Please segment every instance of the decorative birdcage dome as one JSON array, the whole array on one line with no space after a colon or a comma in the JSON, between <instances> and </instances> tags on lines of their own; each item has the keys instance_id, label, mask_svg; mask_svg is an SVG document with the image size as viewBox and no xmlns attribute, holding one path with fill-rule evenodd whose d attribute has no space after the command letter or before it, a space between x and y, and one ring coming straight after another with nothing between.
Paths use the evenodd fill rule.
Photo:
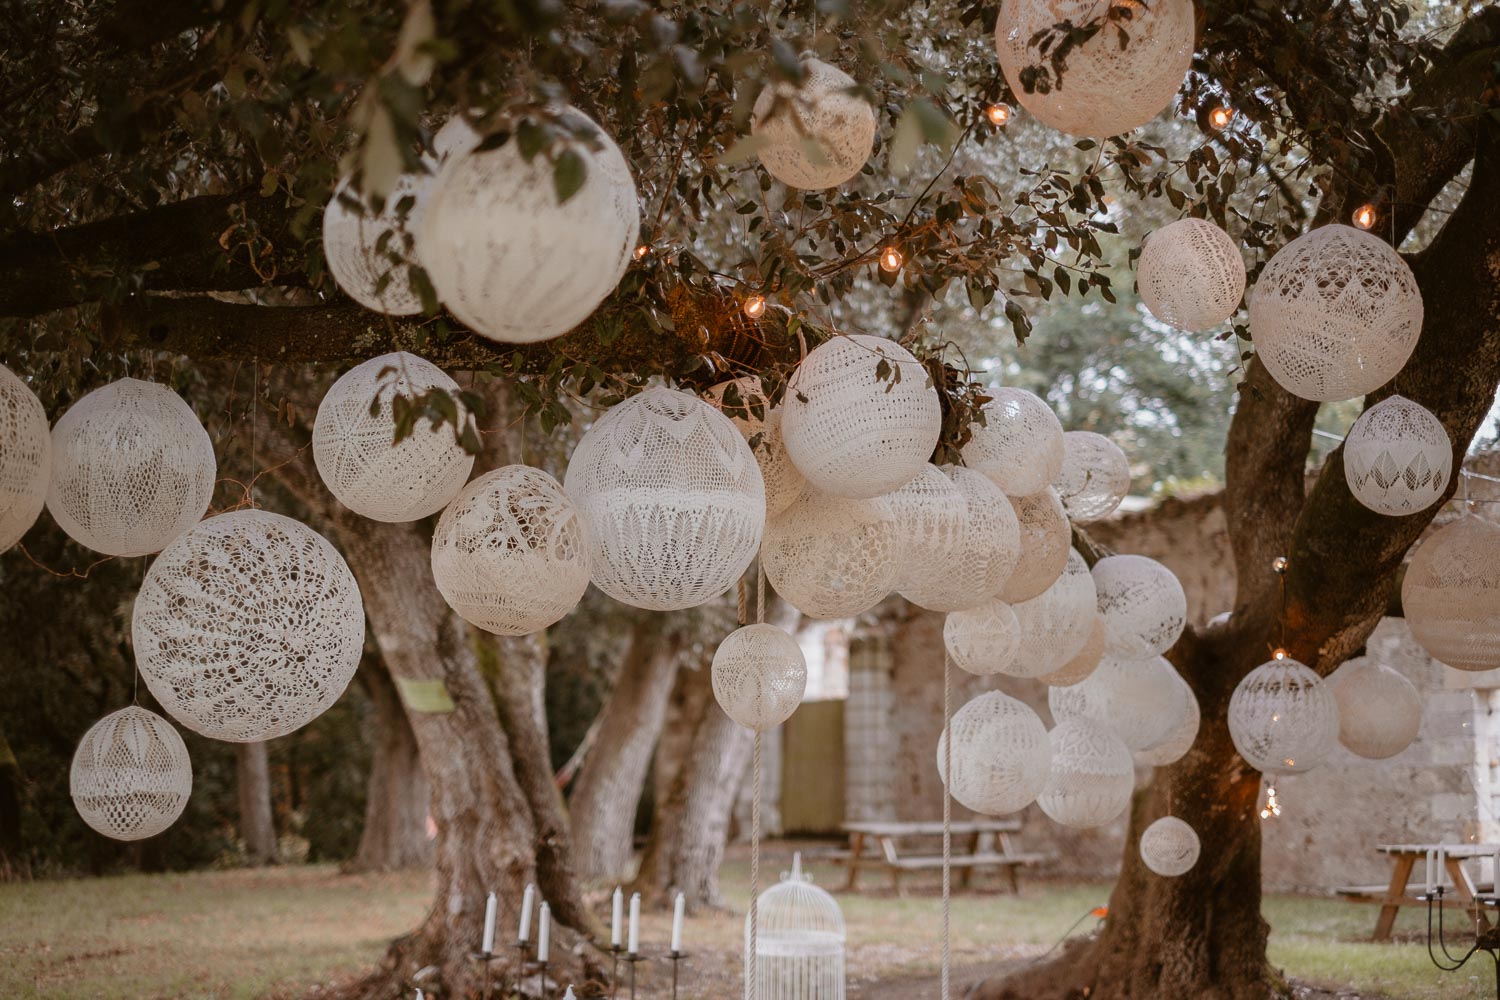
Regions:
<instances>
[{"instance_id":1,"label":"decorative birdcage dome","mask_svg":"<svg viewBox=\"0 0 1500 1000\"><path fill-rule=\"evenodd\" d=\"M1185 592L1174 573L1157 561L1138 555L1115 555L1100 559L1092 570L1098 601L1098 611L1105 624L1107 654L1126 659L1145 659L1163 654L1174 645L1186 627L1187 609Z\"/></svg>"},{"instance_id":2,"label":"decorative birdcage dome","mask_svg":"<svg viewBox=\"0 0 1500 1000\"><path fill-rule=\"evenodd\" d=\"M963 558L968 531L969 508L965 495L956 483L938 467L928 464L908 483L884 497L891 507L901 542L897 589L913 603L927 607L920 599L928 592L942 589L946 578L952 575L956 564Z\"/></svg>"},{"instance_id":3,"label":"decorative birdcage dome","mask_svg":"<svg viewBox=\"0 0 1500 1000\"><path fill-rule=\"evenodd\" d=\"M942 565L924 556L919 563L922 572L907 579L899 592L917 606L939 611L954 611L979 605L1000 591L1016 566L1020 555L1019 527L1015 514L1004 495L987 477L966 468L945 465L941 470L953 482L965 504L959 544ZM903 561L908 568L919 559L909 547Z\"/></svg>"},{"instance_id":4,"label":"decorative birdcage dome","mask_svg":"<svg viewBox=\"0 0 1500 1000\"><path fill-rule=\"evenodd\" d=\"M758 377L745 377L717 384L707 391L705 398L729 417L750 445L760 467L765 488L767 516L773 516L785 510L806 488L806 480L787 454L781 432L781 410L770 406ZM731 384L737 388L734 396L726 403L726 395Z\"/></svg>"},{"instance_id":5,"label":"decorative birdcage dome","mask_svg":"<svg viewBox=\"0 0 1500 1000\"><path fill-rule=\"evenodd\" d=\"M180 735L166 719L135 705L113 712L94 724L80 741L71 764L70 792L79 814L92 829L116 840L131 841L149 838L169 828L181 814L192 792L192 769L188 751Z\"/></svg>"},{"instance_id":6,"label":"decorative birdcage dome","mask_svg":"<svg viewBox=\"0 0 1500 1000\"><path fill-rule=\"evenodd\" d=\"M1009 674L1016 668L1016 655L1019 643L1019 625L1010 605L998 600L992 600L976 607L950 613L945 617L944 630L945 647L954 664L969 673L981 676Z\"/></svg>"},{"instance_id":7,"label":"decorative birdcage dome","mask_svg":"<svg viewBox=\"0 0 1500 1000\"><path fill-rule=\"evenodd\" d=\"M1072 540L1071 526L1060 498L1052 487L1044 487L1041 491L1027 496L1011 496L1010 501L1018 522L1021 548L1020 557L999 595L1003 600L1013 603L1029 600L1041 594L1056 582L1066 567Z\"/></svg>"},{"instance_id":8,"label":"decorative birdcage dome","mask_svg":"<svg viewBox=\"0 0 1500 1000\"><path fill-rule=\"evenodd\" d=\"M1441 500L1452 472L1453 444L1441 422L1428 409L1398 395L1376 404L1358 418L1345 439L1343 454L1345 476L1352 493L1363 505L1379 513L1400 516L1426 509Z\"/></svg>"},{"instance_id":9,"label":"decorative birdcage dome","mask_svg":"<svg viewBox=\"0 0 1500 1000\"><path fill-rule=\"evenodd\" d=\"M204 736L234 742L258 742L292 732L323 713L342 695L359 663L364 643L364 614L359 589L341 554L316 531L290 518L262 510L239 510L205 519L166 548L147 571L134 607L132 633L137 664L152 694L173 718Z\"/></svg>"},{"instance_id":10,"label":"decorative birdcage dome","mask_svg":"<svg viewBox=\"0 0 1500 1000\"><path fill-rule=\"evenodd\" d=\"M1202 332L1222 324L1236 311L1246 289L1246 269L1238 246L1224 230L1207 220L1185 217L1154 232L1144 242L1138 263L1137 276L1141 300L1157 319L1185 332Z\"/></svg>"},{"instance_id":11,"label":"decorative birdcage dome","mask_svg":"<svg viewBox=\"0 0 1500 1000\"><path fill-rule=\"evenodd\" d=\"M1201 846L1198 835L1189 824L1176 817L1164 816L1149 825L1142 834L1139 845L1140 855L1147 868L1156 874L1165 877L1178 877L1192 869L1200 856Z\"/></svg>"},{"instance_id":12,"label":"decorative birdcage dome","mask_svg":"<svg viewBox=\"0 0 1500 1000\"><path fill-rule=\"evenodd\" d=\"M807 671L805 659L796 638L775 625L761 623L744 626L733 632L721 642L712 660L711 679L716 701L732 720L756 732L766 732L787 721L801 702L806 689Z\"/></svg>"},{"instance_id":13,"label":"decorative birdcage dome","mask_svg":"<svg viewBox=\"0 0 1500 1000\"><path fill-rule=\"evenodd\" d=\"M45 411L40 401L27 385L6 367L0 364L0 552L7 550L17 543L36 521L46 502L51 470L51 436Z\"/></svg>"},{"instance_id":14,"label":"decorative birdcage dome","mask_svg":"<svg viewBox=\"0 0 1500 1000\"><path fill-rule=\"evenodd\" d=\"M217 469L213 446L202 424L179 395L163 385L126 378L97 389L80 399L59 419L52 432L52 468L47 507L60 527L81 545L112 556L139 556L157 552L202 519L212 496Z\"/></svg>"},{"instance_id":15,"label":"decorative birdcage dome","mask_svg":"<svg viewBox=\"0 0 1500 1000\"><path fill-rule=\"evenodd\" d=\"M1128 462L1122 450L1107 438L1093 432L1075 431L1064 434L1064 458L1061 471L1054 484L1070 519L1075 523L1084 524L1102 519L1114 511L1129 491L1131 478Z\"/></svg>"},{"instance_id":16,"label":"decorative birdcage dome","mask_svg":"<svg viewBox=\"0 0 1500 1000\"><path fill-rule=\"evenodd\" d=\"M324 254L330 274L345 293L365 308L391 315L415 315L424 311L420 294L411 286L409 268L417 262L415 247L416 236L435 177L435 164L429 164L429 172L402 173L377 212L373 197L352 190L349 176L338 183L323 213L322 228Z\"/></svg>"},{"instance_id":17,"label":"decorative birdcage dome","mask_svg":"<svg viewBox=\"0 0 1500 1000\"><path fill-rule=\"evenodd\" d=\"M1335 676L1330 685L1338 707L1340 744L1356 755L1371 760L1386 759L1402 752L1415 740L1421 728L1423 709L1421 697L1412 682L1391 667L1369 660L1348 662Z\"/></svg>"},{"instance_id":18,"label":"decorative birdcage dome","mask_svg":"<svg viewBox=\"0 0 1500 1000\"><path fill-rule=\"evenodd\" d=\"M853 78L838 68L810 56L802 60L803 79L799 87L784 83L767 86L759 95L752 110L752 135L759 144L757 151L762 164L773 177L792 188L819 190L838 186L858 175L872 153L877 126L875 110L866 100L851 91L857 86Z\"/></svg>"},{"instance_id":19,"label":"decorative birdcage dome","mask_svg":"<svg viewBox=\"0 0 1500 1000\"><path fill-rule=\"evenodd\" d=\"M1432 657L1457 670L1478 671L1500 668L1500 526L1470 514L1436 531L1417 548L1402 583L1402 603L1406 621L1415 639Z\"/></svg>"},{"instance_id":20,"label":"decorative birdcage dome","mask_svg":"<svg viewBox=\"0 0 1500 1000\"><path fill-rule=\"evenodd\" d=\"M1196 695L1186 681L1174 669L1173 674L1182 688L1184 701L1184 710L1177 724L1162 741L1136 752L1135 757L1137 764L1144 766L1165 766L1173 763L1185 756L1195 742L1201 725L1201 709Z\"/></svg>"},{"instance_id":21,"label":"decorative birdcage dome","mask_svg":"<svg viewBox=\"0 0 1500 1000\"><path fill-rule=\"evenodd\" d=\"M951 721L953 781L948 780L947 733L939 737L937 761L939 776L956 802L976 812L997 816L1017 812L1033 802L1047 783L1053 755L1047 732L1038 715L1024 703L993 690L973 698L954 714Z\"/></svg>"},{"instance_id":22,"label":"decorative birdcage dome","mask_svg":"<svg viewBox=\"0 0 1500 1000\"><path fill-rule=\"evenodd\" d=\"M1087 718L1075 717L1059 721L1049 734L1052 757L1051 771L1045 787L1038 797L1038 804L1049 817L1061 825L1078 828L1092 828L1104 825L1119 817L1129 805L1134 788L1135 771L1130 751L1111 728Z\"/></svg>"},{"instance_id":23,"label":"decorative birdcage dome","mask_svg":"<svg viewBox=\"0 0 1500 1000\"><path fill-rule=\"evenodd\" d=\"M961 453L966 466L989 477L1010 497L1033 496L1056 480L1061 471L1064 451L1062 427L1055 413L1041 398L1025 390L1012 387L1002 387L991 391L992 399L981 407L985 422L971 424L971 438L963 447Z\"/></svg>"},{"instance_id":24,"label":"decorative birdcage dome","mask_svg":"<svg viewBox=\"0 0 1500 1000\"><path fill-rule=\"evenodd\" d=\"M1057 670L1080 653L1089 639L1099 617L1094 581L1082 556L1070 549L1067 566L1058 580L1037 598L1011 605L1017 619L1019 634L1015 671L1024 671L1023 676L1040 676Z\"/></svg>"},{"instance_id":25,"label":"decorative birdcage dome","mask_svg":"<svg viewBox=\"0 0 1500 1000\"><path fill-rule=\"evenodd\" d=\"M1110 727L1132 751L1147 749L1165 741L1174 733L1188 710L1186 687L1171 664L1160 656L1141 660L1125 660L1106 655L1089 678L1070 686L1053 686L1048 689L1049 706L1056 720L1083 717Z\"/></svg>"},{"instance_id":26,"label":"decorative birdcage dome","mask_svg":"<svg viewBox=\"0 0 1500 1000\"><path fill-rule=\"evenodd\" d=\"M1267 662L1243 677L1232 695L1228 711L1228 727L1236 749L1252 767L1269 774L1298 774L1322 764L1336 746L1339 730L1338 705L1332 692L1317 674L1297 660L1286 658Z\"/></svg>"},{"instance_id":27,"label":"decorative birdcage dome","mask_svg":"<svg viewBox=\"0 0 1500 1000\"><path fill-rule=\"evenodd\" d=\"M873 608L892 591L898 572L901 538L889 504L883 497L859 500L808 491L767 525L762 554L766 577L778 594L809 617L823 619L850 617Z\"/></svg>"},{"instance_id":28,"label":"decorative birdcage dome","mask_svg":"<svg viewBox=\"0 0 1500 1000\"><path fill-rule=\"evenodd\" d=\"M754 968L754 991L747 975L745 989L746 1000L844 1000L846 993L845 955L846 927L839 905L829 893L813 884L802 872L799 854L794 854L792 872L760 895L753 917L757 921L752 953L751 915L747 914L745 936L746 970Z\"/></svg>"}]
</instances>

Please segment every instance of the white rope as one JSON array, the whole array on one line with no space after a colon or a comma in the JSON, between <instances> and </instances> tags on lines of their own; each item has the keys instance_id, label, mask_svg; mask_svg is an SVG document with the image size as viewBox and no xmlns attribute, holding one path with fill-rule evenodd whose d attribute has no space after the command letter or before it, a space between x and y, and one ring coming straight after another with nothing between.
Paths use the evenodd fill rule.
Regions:
<instances>
[{"instance_id":1,"label":"white rope","mask_svg":"<svg viewBox=\"0 0 1500 1000\"><path fill-rule=\"evenodd\" d=\"M750 966L748 972L748 1000L756 1000L758 993L758 911L761 817L762 734L757 731L754 737L753 771L752 832L750 926Z\"/></svg>"},{"instance_id":2,"label":"white rope","mask_svg":"<svg viewBox=\"0 0 1500 1000\"><path fill-rule=\"evenodd\" d=\"M951 709L952 664L945 648L943 705L944 725L944 773L947 779L944 784L943 795L942 940L941 979L941 1000L949 1000L951 984L951 949L950 940L951 906L952 834L952 798L949 792L953 779L952 760Z\"/></svg>"}]
</instances>

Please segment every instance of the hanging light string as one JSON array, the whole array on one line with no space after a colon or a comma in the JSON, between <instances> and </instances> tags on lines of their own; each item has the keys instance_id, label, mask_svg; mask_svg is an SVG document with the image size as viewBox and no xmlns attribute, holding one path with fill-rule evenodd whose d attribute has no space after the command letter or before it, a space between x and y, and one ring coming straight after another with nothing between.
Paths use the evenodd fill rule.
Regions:
<instances>
[{"instance_id":1,"label":"hanging light string","mask_svg":"<svg viewBox=\"0 0 1500 1000\"><path fill-rule=\"evenodd\" d=\"M955 781L952 769L951 701L952 679L952 663L945 644L944 652L943 701L944 731L943 842L941 996L942 1000L949 1000L951 984L951 880L952 858L952 804L951 785Z\"/></svg>"}]
</instances>

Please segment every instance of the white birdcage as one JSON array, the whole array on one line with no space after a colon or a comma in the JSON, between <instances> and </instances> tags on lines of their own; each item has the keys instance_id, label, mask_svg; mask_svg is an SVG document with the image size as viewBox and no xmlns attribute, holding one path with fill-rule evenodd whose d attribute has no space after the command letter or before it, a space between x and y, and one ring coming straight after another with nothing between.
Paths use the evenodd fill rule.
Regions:
<instances>
[{"instance_id":1,"label":"white birdcage","mask_svg":"<svg viewBox=\"0 0 1500 1000\"><path fill-rule=\"evenodd\" d=\"M755 918L756 933L752 944L751 917L746 917L746 972L754 968L755 988L747 975L744 996L758 1000L844 1000L846 993L845 954L846 929L844 919L836 901L828 892L814 885L801 871L800 854L795 854L791 873L760 895Z\"/></svg>"}]
</instances>

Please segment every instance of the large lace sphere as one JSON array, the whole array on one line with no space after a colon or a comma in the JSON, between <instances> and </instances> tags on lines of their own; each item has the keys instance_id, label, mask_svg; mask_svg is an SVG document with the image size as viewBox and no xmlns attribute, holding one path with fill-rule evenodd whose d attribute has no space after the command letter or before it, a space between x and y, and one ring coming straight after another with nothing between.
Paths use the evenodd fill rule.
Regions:
<instances>
[{"instance_id":1,"label":"large lace sphere","mask_svg":"<svg viewBox=\"0 0 1500 1000\"><path fill-rule=\"evenodd\" d=\"M1076 685L1048 687L1049 706L1056 720L1084 717L1111 727L1131 751L1142 750L1161 743L1171 735L1187 712L1186 687L1168 661L1161 657L1134 661L1105 656L1095 671L1086 679Z\"/></svg>"},{"instance_id":2,"label":"large lace sphere","mask_svg":"<svg viewBox=\"0 0 1500 1000\"><path fill-rule=\"evenodd\" d=\"M328 269L340 288L363 307L390 315L414 315L424 311L420 295L410 284L409 266L416 262L415 239L435 177L432 173L403 173L377 213L371 197L353 192L348 176L340 181L323 213L323 247Z\"/></svg>"},{"instance_id":3,"label":"large lace sphere","mask_svg":"<svg viewBox=\"0 0 1500 1000\"><path fill-rule=\"evenodd\" d=\"M783 400L781 428L787 452L814 490L839 496L863 499L889 493L908 483L930 459L941 431L941 403L924 367L908 350L891 340L867 335L836 336L809 353L792 376Z\"/></svg>"},{"instance_id":4,"label":"large lace sphere","mask_svg":"<svg viewBox=\"0 0 1500 1000\"><path fill-rule=\"evenodd\" d=\"M1210 221L1185 217L1154 232L1144 242L1138 264L1137 275L1140 299L1158 320L1186 332L1204 332L1225 322L1238 307L1246 287L1246 269L1238 247L1226 232Z\"/></svg>"},{"instance_id":5,"label":"large lace sphere","mask_svg":"<svg viewBox=\"0 0 1500 1000\"><path fill-rule=\"evenodd\" d=\"M1402 752L1416 739L1421 726L1423 711L1422 700L1415 686L1402 674L1382 664L1367 660L1348 664L1339 672L1331 686L1339 711L1339 742L1354 754L1367 759L1386 759Z\"/></svg>"},{"instance_id":6,"label":"large lace sphere","mask_svg":"<svg viewBox=\"0 0 1500 1000\"><path fill-rule=\"evenodd\" d=\"M981 676L1013 673L1017 666L1016 656L1019 645L1019 624L1015 614L1009 605L998 600L992 600L973 608L950 613L945 617L944 630L945 647L954 664L969 673Z\"/></svg>"},{"instance_id":7,"label":"large lace sphere","mask_svg":"<svg viewBox=\"0 0 1500 1000\"><path fill-rule=\"evenodd\" d=\"M809 617L824 619L850 617L871 609L890 593L897 580L902 541L890 504L882 497L860 500L808 492L767 525L762 557L767 578L777 593Z\"/></svg>"},{"instance_id":8,"label":"large lace sphere","mask_svg":"<svg viewBox=\"0 0 1500 1000\"><path fill-rule=\"evenodd\" d=\"M1138 764L1152 767L1170 765L1185 756L1195 743L1201 724L1201 709L1196 696L1187 683L1174 670L1173 675L1182 687L1184 703L1184 709L1177 724L1162 741L1136 752L1135 759Z\"/></svg>"},{"instance_id":9,"label":"large lace sphere","mask_svg":"<svg viewBox=\"0 0 1500 1000\"><path fill-rule=\"evenodd\" d=\"M758 142L758 155L766 170L779 181L793 188L816 190L837 186L856 176L872 154L877 124L875 111L867 101L850 91L857 86L853 78L834 66L812 57L802 60L803 80L800 86L777 84L763 88L752 109L752 134Z\"/></svg>"},{"instance_id":10,"label":"large lace sphere","mask_svg":"<svg viewBox=\"0 0 1500 1000\"><path fill-rule=\"evenodd\" d=\"M586 432L572 454L565 478L565 489L577 505L588 530L593 584L625 604L650 610L675 610L698 606L724 593L743 575L759 548L765 524L764 489L759 467L744 438L727 417L699 398L669 389L655 387L616 405Z\"/></svg>"},{"instance_id":11,"label":"large lace sphere","mask_svg":"<svg viewBox=\"0 0 1500 1000\"><path fill-rule=\"evenodd\" d=\"M1145 659L1163 654L1174 645L1185 629L1187 614L1186 594L1174 573L1157 561L1138 555L1116 555L1100 559L1092 569L1098 602L1098 610L1105 626L1107 654L1124 659Z\"/></svg>"},{"instance_id":12,"label":"large lace sphere","mask_svg":"<svg viewBox=\"0 0 1500 1000\"><path fill-rule=\"evenodd\" d=\"M184 810L192 790L192 766L185 743L174 727L162 717L134 705L112 713L95 723L82 738L72 760L69 790L79 814L90 827L101 834L122 841L142 840L162 832L172 825Z\"/></svg>"},{"instance_id":13,"label":"large lace sphere","mask_svg":"<svg viewBox=\"0 0 1500 1000\"><path fill-rule=\"evenodd\" d=\"M1379 513L1399 516L1423 510L1440 500L1451 476L1453 456L1452 442L1441 422L1427 409L1398 395L1388 398L1365 411L1354 423L1345 441L1343 455L1345 476L1352 493L1363 505Z\"/></svg>"},{"instance_id":14,"label":"large lace sphere","mask_svg":"<svg viewBox=\"0 0 1500 1000\"><path fill-rule=\"evenodd\" d=\"M1178 877L1192 869L1200 856L1201 846L1199 837L1189 824L1175 817L1167 816L1154 821L1142 834L1139 845L1140 854L1144 863L1153 873L1165 877Z\"/></svg>"},{"instance_id":15,"label":"large lace sphere","mask_svg":"<svg viewBox=\"0 0 1500 1000\"><path fill-rule=\"evenodd\" d=\"M708 390L705 398L729 417L751 446L761 470L765 488L767 516L774 516L787 508L806 488L806 480L787 454L781 432L781 409L771 407L758 377L746 377L717 384ZM734 396L727 394L730 386L736 386Z\"/></svg>"},{"instance_id":16,"label":"large lace sphere","mask_svg":"<svg viewBox=\"0 0 1500 1000\"><path fill-rule=\"evenodd\" d=\"M440 163L471 151L483 142L484 136L460 113L454 113L435 133L432 140L432 151Z\"/></svg>"},{"instance_id":17,"label":"large lace sphere","mask_svg":"<svg viewBox=\"0 0 1500 1000\"><path fill-rule=\"evenodd\" d=\"M946 466L942 470L952 481L964 500L966 511L962 524L961 544L943 567L931 561L924 561L926 572L918 579L908 579L899 592L918 606L939 611L954 611L979 605L1000 591L1016 566L1021 553L1018 523L1014 512L1003 493L986 476L962 467Z\"/></svg>"},{"instance_id":18,"label":"large lace sphere","mask_svg":"<svg viewBox=\"0 0 1500 1000\"><path fill-rule=\"evenodd\" d=\"M1077 654L1055 670L1042 674L1039 678L1042 682L1051 686L1065 687L1080 683L1094 673L1102 661L1104 655L1105 637L1103 622L1096 614L1093 627L1086 642Z\"/></svg>"},{"instance_id":19,"label":"large lace sphere","mask_svg":"<svg viewBox=\"0 0 1500 1000\"><path fill-rule=\"evenodd\" d=\"M988 476L1010 497L1030 496L1043 490L1056 480L1061 471L1064 453L1063 431L1057 416L1042 399L1023 389L1004 387L992 391L992 399L980 408L986 422L971 424L971 438L963 447L961 453L966 466Z\"/></svg>"},{"instance_id":20,"label":"large lace sphere","mask_svg":"<svg viewBox=\"0 0 1500 1000\"><path fill-rule=\"evenodd\" d=\"M1045 814L1061 825L1079 828L1091 828L1104 825L1119 817L1128 807L1134 788L1134 765L1128 748L1110 728L1087 718L1077 717L1058 722L1048 735L1052 753L1051 772L1046 785L1037 800Z\"/></svg>"},{"instance_id":21,"label":"large lace sphere","mask_svg":"<svg viewBox=\"0 0 1500 1000\"><path fill-rule=\"evenodd\" d=\"M1012 672L1019 676L1041 676L1057 670L1080 653L1088 642L1098 620L1097 599L1093 578L1083 557L1071 550L1067 565L1058 580L1038 597L1012 605L1018 623L1019 637L1016 664Z\"/></svg>"},{"instance_id":22,"label":"large lace sphere","mask_svg":"<svg viewBox=\"0 0 1500 1000\"><path fill-rule=\"evenodd\" d=\"M716 651L712 661L711 680L715 698L726 714L737 723L757 732L766 732L787 721L801 702L806 687L807 673L805 659L795 638L783 629L767 624L751 624L738 629L725 638Z\"/></svg>"},{"instance_id":23,"label":"large lace sphere","mask_svg":"<svg viewBox=\"0 0 1500 1000\"><path fill-rule=\"evenodd\" d=\"M1478 671L1500 668L1500 527L1478 517L1467 516L1438 530L1419 546L1409 564L1402 585L1402 601L1405 618L1414 638L1432 657L1457 670Z\"/></svg>"},{"instance_id":24,"label":"large lace sphere","mask_svg":"<svg viewBox=\"0 0 1500 1000\"><path fill-rule=\"evenodd\" d=\"M139 556L157 552L202 519L212 496L217 468L212 443L202 424L179 395L162 385L126 378L87 394L65 413L52 430L52 473L46 505L59 526L78 543L100 552L118 556Z\"/></svg>"},{"instance_id":25,"label":"large lace sphere","mask_svg":"<svg viewBox=\"0 0 1500 1000\"><path fill-rule=\"evenodd\" d=\"M137 665L154 697L176 720L207 737L235 742L258 742L293 732L327 710L345 690L361 659L364 639L364 613L359 589L342 556L318 532L291 518L261 510L240 510L205 519L166 548L148 570L134 607L132 632Z\"/></svg>"},{"instance_id":26,"label":"large lace sphere","mask_svg":"<svg viewBox=\"0 0 1500 1000\"><path fill-rule=\"evenodd\" d=\"M41 402L25 383L7 368L0 364L0 552L16 544L37 519L46 502L51 469L51 439L47 417Z\"/></svg>"},{"instance_id":27,"label":"large lace sphere","mask_svg":"<svg viewBox=\"0 0 1500 1000\"><path fill-rule=\"evenodd\" d=\"M965 495L956 483L938 467L928 464L908 483L885 497L895 517L902 547L899 558L898 589L911 601L930 610L950 610L931 607L920 600L927 592L941 590L963 556L967 537L969 508Z\"/></svg>"},{"instance_id":28,"label":"large lace sphere","mask_svg":"<svg viewBox=\"0 0 1500 1000\"><path fill-rule=\"evenodd\" d=\"M1077 431L1064 434L1065 451L1061 470L1054 484L1072 522L1083 524L1099 520L1114 512L1129 491L1131 478L1128 461L1122 450L1107 438L1094 432Z\"/></svg>"},{"instance_id":29,"label":"large lace sphere","mask_svg":"<svg viewBox=\"0 0 1500 1000\"><path fill-rule=\"evenodd\" d=\"M1000 593L1001 599L1013 603L1029 600L1041 594L1058 579L1066 566L1071 549L1072 535L1066 512L1055 490L1045 486L1041 491L1027 496L1011 496L1010 501L1018 522L1020 542L1020 557Z\"/></svg>"},{"instance_id":30,"label":"large lace sphere","mask_svg":"<svg viewBox=\"0 0 1500 1000\"><path fill-rule=\"evenodd\" d=\"M463 619L486 631L504 636L535 633L559 621L577 605L591 580L585 527L572 500L554 478L541 470L522 465L509 465L485 474L468 485L442 514L432 540L431 563L436 586L445 600Z\"/></svg>"},{"instance_id":31,"label":"large lace sphere","mask_svg":"<svg viewBox=\"0 0 1500 1000\"><path fill-rule=\"evenodd\" d=\"M1423 303L1415 277L1401 256L1378 236L1339 223L1313 230L1285 246L1266 264L1250 297L1249 324L1257 355L1275 380L1291 394L1313 401L1339 401L1364 396L1390 381L1404 366L1419 338L1423 322Z\"/></svg>"},{"instance_id":32,"label":"large lace sphere","mask_svg":"<svg viewBox=\"0 0 1500 1000\"><path fill-rule=\"evenodd\" d=\"M1000 815L1016 812L1031 804L1047 783L1053 756L1046 729L1034 711L1021 702L997 691L979 695L959 709L951 719L953 781L948 781L948 733L941 735L937 752L938 773L954 799L967 808L983 814Z\"/></svg>"},{"instance_id":33,"label":"large lace sphere","mask_svg":"<svg viewBox=\"0 0 1500 1000\"><path fill-rule=\"evenodd\" d=\"M441 302L461 321L484 336L500 342L527 343L558 337L582 323L614 289L626 271L639 238L640 216L635 183L623 154L613 140L582 114L569 108L563 124L588 136L573 139L568 147L587 167L582 186L563 202L558 201L552 161L547 155L524 157L514 136L493 149L476 148L450 157L439 172L418 232L417 251Z\"/></svg>"},{"instance_id":34,"label":"large lace sphere","mask_svg":"<svg viewBox=\"0 0 1500 1000\"><path fill-rule=\"evenodd\" d=\"M403 351L368 360L345 373L324 395L316 415L312 439L314 462L325 485L342 504L360 515L382 522L405 522L427 517L448 505L467 480L475 460L459 443L455 429L447 424L434 428L425 417L419 417L408 435L396 444L396 399L417 397L435 388L457 395L459 387L451 377L426 360ZM459 403L459 425L471 419Z\"/></svg>"},{"instance_id":35,"label":"large lace sphere","mask_svg":"<svg viewBox=\"0 0 1500 1000\"><path fill-rule=\"evenodd\" d=\"M1189 69L1195 45L1195 15L1192 0L1154 0L1149 5L1132 0L1011 0L1001 4L996 26L996 47L1005 76L1019 102L1042 123L1069 134L1103 138L1132 130L1153 119L1171 104ZM1068 52L1060 78L1052 63L1066 34L1052 31L1055 25L1068 21L1078 28L1095 27L1093 35ZM1034 66L1045 70L1044 85L1028 91L1023 74Z\"/></svg>"},{"instance_id":36,"label":"large lace sphere","mask_svg":"<svg viewBox=\"0 0 1500 1000\"><path fill-rule=\"evenodd\" d=\"M1227 722L1233 742L1240 755L1255 769L1272 774L1293 774L1305 772L1323 763L1336 746L1339 730L1338 706L1332 691L1313 670L1295 660L1287 658L1266 662L1241 680L1230 699Z\"/></svg>"}]
</instances>

